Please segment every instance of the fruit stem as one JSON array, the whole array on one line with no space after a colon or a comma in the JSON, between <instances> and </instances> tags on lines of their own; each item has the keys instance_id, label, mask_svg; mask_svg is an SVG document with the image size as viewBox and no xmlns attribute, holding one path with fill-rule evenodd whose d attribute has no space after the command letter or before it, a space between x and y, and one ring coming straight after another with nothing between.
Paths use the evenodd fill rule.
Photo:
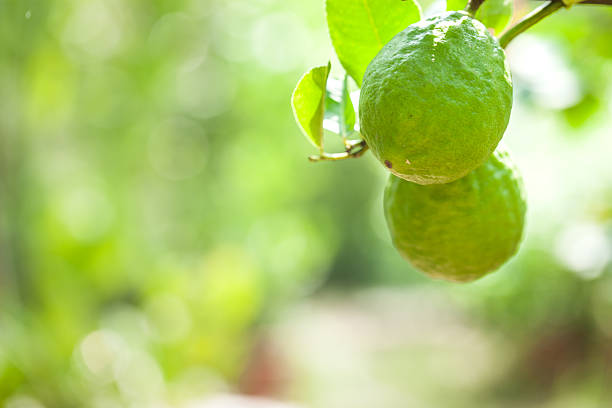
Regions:
<instances>
[{"instance_id":1,"label":"fruit stem","mask_svg":"<svg viewBox=\"0 0 612 408\"><path fill-rule=\"evenodd\" d=\"M464 11L468 12L468 15L469 13L471 17L474 17L479 7L483 4L485 0L469 0Z\"/></svg>"},{"instance_id":2,"label":"fruit stem","mask_svg":"<svg viewBox=\"0 0 612 408\"><path fill-rule=\"evenodd\" d=\"M544 18L558 10L564 6L561 0L554 0L535 9L507 31L499 38L499 42L502 48L506 48L509 43L518 35L537 23Z\"/></svg>"},{"instance_id":3,"label":"fruit stem","mask_svg":"<svg viewBox=\"0 0 612 408\"><path fill-rule=\"evenodd\" d=\"M318 155L309 156L308 158L311 162L326 161L333 161L361 157L369 148L364 140L349 140L347 144L346 151L341 153L330 153L322 152Z\"/></svg>"}]
</instances>

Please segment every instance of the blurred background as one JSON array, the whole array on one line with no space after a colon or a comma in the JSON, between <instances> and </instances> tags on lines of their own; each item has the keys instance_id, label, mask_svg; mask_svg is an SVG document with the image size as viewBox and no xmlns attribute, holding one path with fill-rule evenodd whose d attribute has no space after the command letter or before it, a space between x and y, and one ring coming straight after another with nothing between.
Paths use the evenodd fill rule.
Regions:
<instances>
[{"instance_id":1,"label":"blurred background","mask_svg":"<svg viewBox=\"0 0 612 408\"><path fill-rule=\"evenodd\" d=\"M515 40L507 50L515 81L515 104L505 140L524 176L529 203L526 237L518 255L499 271L475 283L460 285L429 280L412 269L390 245L381 207L386 171L370 156L344 162L310 164L305 158L314 152L293 121L289 100L296 81L310 66L324 64L333 53L326 31L323 1L239 0L2 0L0 8L0 404L6 408L127 407L233 408L237 407L390 408L421 407L600 407L612 405L612 86L612 7L583 5L558 12ZM443 2L422 3L427 16L445 8ZM515 18L535 7L535 3L517 2Z\"/></svg>"}]
</instances>

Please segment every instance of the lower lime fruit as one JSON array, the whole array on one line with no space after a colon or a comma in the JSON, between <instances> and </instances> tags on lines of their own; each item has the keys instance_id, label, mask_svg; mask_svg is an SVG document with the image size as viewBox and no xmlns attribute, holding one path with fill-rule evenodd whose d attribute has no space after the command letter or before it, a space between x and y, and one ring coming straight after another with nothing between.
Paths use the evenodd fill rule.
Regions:
<instances>
[{"instance_id":1,"label":"lower lime fruit","mask_svg":"<svg viewBox=\"0 0 612 408\"><path fill-rule=\"evenodd\" d=\"M500 148L481 166L464 177L451 183L424 186L409 182L390 174L384 197L385 216L393 243L398 250L415 268L432 277L451 281L468 282L479 278L495 270L508 260L517 250L522 236L526 206L522 179L506 152Z\"/></svg>"}]
</instances>

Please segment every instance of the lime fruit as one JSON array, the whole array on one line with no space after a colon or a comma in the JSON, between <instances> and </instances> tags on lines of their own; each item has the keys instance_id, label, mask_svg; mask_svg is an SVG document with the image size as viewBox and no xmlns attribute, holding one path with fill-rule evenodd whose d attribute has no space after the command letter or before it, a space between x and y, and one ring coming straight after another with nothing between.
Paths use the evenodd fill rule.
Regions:
<instances>
[{"instance_id":1,"label":"lime fruit","mask_svg":"<svg viewBox=\"0 0 612 408\"><path fill-rule=\"evenodd\" d=\"M411 183L390 174L384 197L385 216L394 246L413 266L431 277L453 281L466 282L477 279L496 269L509 259L516 251L522 236L526 206L522 181L517 170L504 150L498 148L484 164L464 177L451 183L425 186Z\"/></svg>"},{"instance_id":2,"label":"lime fruit","mask_svg":"<svg viewBox=\"0 0 612 408\"><path fill-rule=\"evenodd\" d=\"M421 184L447 183L459 179L483 163L496 148L508 123L512 104L512 83L504 52L496 40L481 23L462 11L451 11L410 25L387 43L369 64L364 76L360 95L359 112L361 133L376 157L394 174L401 178Z\"/></svg>"}]
</instances>

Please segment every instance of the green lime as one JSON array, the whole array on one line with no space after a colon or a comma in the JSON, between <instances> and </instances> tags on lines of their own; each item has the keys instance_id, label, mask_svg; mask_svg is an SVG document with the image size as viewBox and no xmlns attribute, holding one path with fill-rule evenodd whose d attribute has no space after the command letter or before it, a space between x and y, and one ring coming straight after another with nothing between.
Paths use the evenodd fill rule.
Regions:
<instances>
[{"instance_id":1,"label":"green lime","mask_svg":"<svg viewBox=\"0 0 612 408\"><path fill-rule=\"evenodd\" d=\"M495 149L507 126L512 104L512 83L504 52L496 40L481 23L462 11L451 11L410 25L387 43L370 63L363 78L359 105L360 127L363 136L376 157L394 174L404 179L421 184L447 183L459 179L483 163Z\"/></svg>"},{"instance_id":2,"label":"green lime","mask_svg":"<svg viewBox=\"0 0 612 408\"><path fill-rule=\"evenodd\" d=\"M385 191L384 202L385 215L393 243L398 250L415 267L429 276L452 281L468 282L479 278L496 269L509 259L516 251L522 236L526 206L522 181L518 172L505 151L498 149L484 164L464 177L451 183L425 186L412 183L391 175Z\"/></svg>"}]
</instances>

